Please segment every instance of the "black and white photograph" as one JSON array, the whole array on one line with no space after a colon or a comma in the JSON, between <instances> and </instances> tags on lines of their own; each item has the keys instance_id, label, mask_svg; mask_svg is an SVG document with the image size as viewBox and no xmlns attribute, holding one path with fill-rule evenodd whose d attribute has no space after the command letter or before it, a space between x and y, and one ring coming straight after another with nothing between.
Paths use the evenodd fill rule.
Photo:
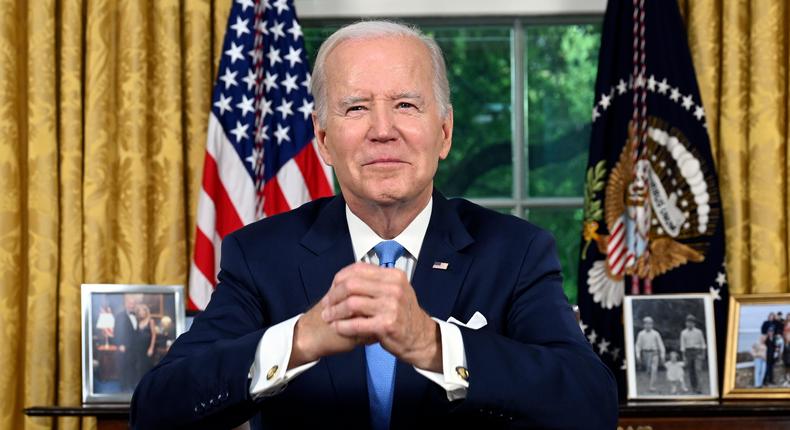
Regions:
<instances>
[{"instance_id":1,"label":"black and white photograph","mask_svg":"<svg viewBox=\"0 0 790 430\"><path fill-rule=\"evenodd\" d=\"M732 297L730 309L728 344L725 368L725 397L773 397L790 398L790 295L758 296Z\"/></svg>"},{"instance_id":2,"label":"black and white photograph","mask_svg":"<svg viewBox=\"0 0 790 430\"><path fill-rule=\"evenodd\" d=\"M629 399L709 399L718 397L718 386L715 333L713 323L713 308L711 295L705 294L674 294L663 295L627 296L624 303L624 319L626 342L626 361Z\"/></svg>"},{"instance_id":3,"label":"black and white photograph","mask_svg":"<svg viewBox=\"0 0 790 430\"><path fill-rule=\"evenodd\" d=\"M96 284L82 284L83 357L83 402L129 402L135 387L145 373L152 368L168 351L173 342L185 329L185 315L183 303L183 286Z\"/></svg>"}]
</instances>

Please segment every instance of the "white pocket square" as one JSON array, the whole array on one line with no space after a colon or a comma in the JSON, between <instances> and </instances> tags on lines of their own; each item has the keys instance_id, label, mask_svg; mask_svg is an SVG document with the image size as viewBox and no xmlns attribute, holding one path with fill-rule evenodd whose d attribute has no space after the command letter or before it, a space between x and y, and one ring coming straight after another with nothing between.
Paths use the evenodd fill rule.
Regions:
<instances>
[{"instance_id":1,"label":"white pocket square","mask_svg":"<svg viewBox=\"0 0 790 430\"><path fill-rule=\"evenodd\" d=\"M481 328L487 325L487 319L479 312L477 310L467 323L463 323L452 316L446 321L451 323L471 329L476 330Z\"/></svg>"}]
</instances>

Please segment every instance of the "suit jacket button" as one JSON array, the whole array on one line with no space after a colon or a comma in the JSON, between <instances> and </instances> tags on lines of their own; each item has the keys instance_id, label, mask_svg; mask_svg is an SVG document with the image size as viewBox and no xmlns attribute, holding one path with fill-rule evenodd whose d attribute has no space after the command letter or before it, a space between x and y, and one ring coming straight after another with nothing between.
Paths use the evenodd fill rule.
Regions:
<instances>
[{"instance_id":1,"label":"suit jacket button","mask_svg":"<svg viewBox=\"0 0 790 430\"><path fill-rule=\"evenodd\" d=\"M271 380L276 374L279 368L276 364L269 369L269 370L267 374L267 380Z\"/></svg>"},{"instance_id":2,"label":"suit jacket button","mask_svg":"<svg viewBox=\"0 0 790 430\"><path fill-rule=\"evenodd\" d=\"M466 381L469 379L469 370L462 366L457 366L455 369L460 378Z\"/></svg>"}]
</instances>

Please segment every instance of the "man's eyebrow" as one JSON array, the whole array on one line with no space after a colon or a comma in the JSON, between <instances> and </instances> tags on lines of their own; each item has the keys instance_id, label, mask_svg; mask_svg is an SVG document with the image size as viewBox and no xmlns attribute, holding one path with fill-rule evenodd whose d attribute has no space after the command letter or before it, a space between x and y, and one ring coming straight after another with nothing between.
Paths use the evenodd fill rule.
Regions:
<instances>
[{"instance_id":1,"label":"man's eyebrow","mask_svg":"<svg viewBox=\"0 0 790 430\"><path fill-rule=\"evenodd\" d=\"M392 100L405 99L413 99L422 100L423 97L417 92L409 91L402 91L404 92L399 92L391 95L388 97Z\"/></svg>"},{"instance_id":2,"label":"man's eyebrow","mask_svg":"<svg viewBox=\"0 0 790 430\"><path fill-rule=\"evenodd\" d=\"M369 102L370 98L369 97L361 96L349 96L341 98L339 104L342 106L348 106L363 102Z\"/></svg>"},{"instance_id":3,"label":"man's eyebrow","mask_svg":"<svg viewBox=\"0 0 790 430\"><path fill-rule=\"evenodd\" d=\"M387 98L390 100L409 99L421 101L424 99L418 92L410 91L403 91L388 95ZM371 98L366 96L348 96L340 99L339 104L341 106L349 106L354 105L360 103L366 103L371 101Z\"/></svg>"}]
</instances>

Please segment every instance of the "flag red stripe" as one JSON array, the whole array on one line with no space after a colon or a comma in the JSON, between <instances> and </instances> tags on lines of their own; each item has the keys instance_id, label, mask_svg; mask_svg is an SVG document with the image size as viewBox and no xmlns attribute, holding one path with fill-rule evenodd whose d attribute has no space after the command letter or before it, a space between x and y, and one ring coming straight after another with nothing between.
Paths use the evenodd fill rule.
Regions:
<instances>
[{"instance_id":1,"label":"flag red stripe","mask_svg":"<svg viewBox=\"0 0 790 430\"><path fill-rule=\"evenodd\" d=\"M622 244L624 240L624 236L623 235L615 236L616 242L609 247L609 254L611 255L618 251L617 250L622 248Z\"/></svg>"},{"instance_id":2,"label":"flag red stripe","mask_svg":"<svg viewBox=\"0 0 790 430\"><path fill-rule=\"evenodd\" d=\"M216 209L216 230L222 239L228 234L244 225L219 176L217 165L211 154L206 153L204 164L203 184L203 188L206 193L213 201Z\"/></svg>"},{"instance_id":3,"label":"flag red stripe","mask_svg":"<svg viewBox=\"0 0 790 430\"><path fill-rule=\"evenodd\" d=\"M311 199L315 199L332 195L333 191L328 181L318 155L314 149L312 142L309 142L294 158L306 182Z\"/></svg>"},{"instance_id":4,"label":"flag red stripe","mask_svg":"<svg viewBox=\"0 0 790 430\"><path fill-rule=\"evenodd\" d=\"M291 210L290 207L280 187L276 177L274 177L264 184L264 211L267 217Z\"/></svg>"},{"instance_id":5,"label":"flag red stripe","mask_svg":"<svg viewBox=\"0 0 790 430\"><path fill-rule=\"evenodd\" d=\"M212 242L204 233L200 228L196 229L195 244L194 262L196 266L205 277L210 281L213 286L216 286L215 257L215 250Z\"/></svg>"}]
</instances>

